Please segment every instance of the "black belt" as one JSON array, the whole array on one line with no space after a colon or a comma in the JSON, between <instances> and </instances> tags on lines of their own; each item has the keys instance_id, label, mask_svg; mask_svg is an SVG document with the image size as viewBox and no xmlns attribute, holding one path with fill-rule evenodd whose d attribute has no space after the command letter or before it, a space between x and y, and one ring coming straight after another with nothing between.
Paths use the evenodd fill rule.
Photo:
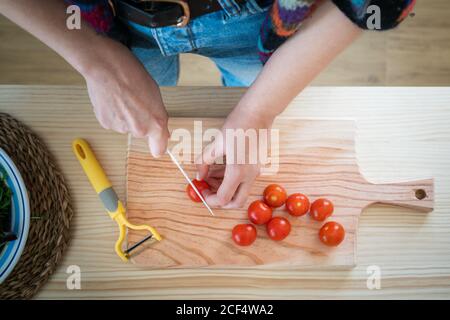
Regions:
<instances>
[{"instance_id":1,"label":"black belt","mask_svg":"<svg viewBox=\"0 0 450 320\"><path fill-rule=\"evenodd\" d=\"M116 16L121 19L131 21L140 25L154 28L158 27L173 26L183 27L187 25L189 21L203 15L221 10L223 8L217 0L113 0L111 3ZM235 0L237 4L242 4L247 0Z\"/></svg>"}]
</instances>

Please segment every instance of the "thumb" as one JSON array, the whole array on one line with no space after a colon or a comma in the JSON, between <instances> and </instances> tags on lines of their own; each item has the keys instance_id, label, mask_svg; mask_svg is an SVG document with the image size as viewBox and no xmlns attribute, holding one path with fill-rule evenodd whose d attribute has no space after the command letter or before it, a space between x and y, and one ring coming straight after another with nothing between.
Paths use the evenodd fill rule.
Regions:
<instances>
[{"instance_id":1,"label":"thumb","mask_svg":"<svg viewBox=\"0 0 450 320\"><path fill-rule=\"evenodd\" d=\"M201 180L206 178L209 170L209 166L215 163L215 160L220 157L223 157L224 153L223 148L223 143L219 142L216 140L209 144L203 149L202 153L196 160L197 168L198 172L198 176L197 178Z\"/></svg>"},{"instance_id":2,"label":"thumb","mask_svg":"<svg viewBox=\"0 0 450 320\"><path fill-rule=\"evenodd\" d=\"M163 130L159 132L155 132L148 136L148 143L150 151L153 157L158 158L162 156L166 151L168 143L169 135L169 133L167 129L163 129Z\"/></svg>"}]
</instances>

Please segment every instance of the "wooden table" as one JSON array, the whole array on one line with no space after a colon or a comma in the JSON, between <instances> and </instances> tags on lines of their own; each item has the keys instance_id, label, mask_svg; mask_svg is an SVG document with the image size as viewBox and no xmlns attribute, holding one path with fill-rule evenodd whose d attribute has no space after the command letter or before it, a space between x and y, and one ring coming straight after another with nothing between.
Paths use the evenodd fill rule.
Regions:
<instances>
[{"instance_id":1,"label":"wooden table","mask_svg":"<svg viewBox=\"0 0 450 320\"><path fill-rule=\"evenodd\" d=\"M64 174L72 194L75 214L72 224L72 242L59 268L36 298L144 298L153 299L176 298L281 298L293 299L352 298L450 298L450 88L311 87L306 90L290 106L283 115L326 118L333 117L356 118L359 124L357 151L362 171L370 180L377 182L435 177L435 210L428 215L404 209L385 206L372 206L365 211L359 224L358 266L350 270L279 270L275 269L167 270L146 270L130 264L122 263L112 249L117 236L116 225L107 215L87 181L71 151L70 144L73 138L80 136L89 140L120 196L124 199L125 165L127 137L101 129L93 115L86 91L84 87L0 86L0 112L7 112L24 122L36 131L48 145ZM179 87L163 89L163 96L171 116L225 117L245 90L208 87ZM76 264L81 268L81 290L66 289L67 267ZM378 266L381 271L381 289L368 290L366 283L368 266Z\"/></svg>"}]
</instances>

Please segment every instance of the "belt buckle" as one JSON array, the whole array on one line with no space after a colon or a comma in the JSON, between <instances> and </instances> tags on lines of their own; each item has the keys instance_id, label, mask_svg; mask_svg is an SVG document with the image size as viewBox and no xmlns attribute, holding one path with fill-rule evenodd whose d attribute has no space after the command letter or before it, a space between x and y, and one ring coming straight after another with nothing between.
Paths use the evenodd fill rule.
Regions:
<instances>
[{"instance_id":1,"label":"belt buckle","mask_svg":"<svg viewBox=\"0 0 450 320\"><path fill-rule=\"evenodd\" d=\"M191 14L189 5L186 0L139 0L137 1L142 3L147 2L162 2L173 3L177 4L182 7L183 12L183 16L179 17L177 22L175 26L178 27L184 27L189 23Z\"/></svg>"}]
</instances>

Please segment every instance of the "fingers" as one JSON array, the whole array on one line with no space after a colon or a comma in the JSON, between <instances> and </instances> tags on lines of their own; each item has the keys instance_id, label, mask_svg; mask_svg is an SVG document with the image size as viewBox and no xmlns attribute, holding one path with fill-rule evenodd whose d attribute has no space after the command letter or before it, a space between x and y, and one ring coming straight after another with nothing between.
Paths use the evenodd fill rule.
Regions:
<instances>
[{"instance_id":1,"label":"fingers","mask_svg":"<svg viewBox=\"0 0 450 320\"><path fill-rule=\"evenodd\" d=\"M198 176L199 179L204 179L207 177L210 165L214 164L217 158L224 156L223 143L222 141L215 140L204 148L201 155L196 159L195 163L197 164Z\"/></svg>"},{"instance_id":2,"label":"fingers","mask_svg":"<svg viewBox=\"0 0 450 320\"><path fill-rule=\"evenodd\" d=\"M151 134L148 138L148 143L150 151L153 157L158 158L163 155L166 151L169 137L169 133L167 129L160 132L158 132Z\"/></svg>"},{"instance_id":3,"label":"fingers","mask_svg":"<svg viewBox=\"0 0 450 320\"><path fill-rule=\"evenodd\" d=\"M130 132L134 137L140 138L147 137L149 148L151 153L153 157L158 158L166 152L168 142L170 135L167 126L155 125L150 124L147 129L142 129L142 127L130 126L126 121L119 119L113 119L111 123L106 120L102 117L98 117L100 124L106 129L110 129L123 134Z\"/></svg>"},{"instance_id":4,"label":"fingers","mask_svg":"<svg viewBox=\"0 0 450 320\"><path fill-rule=\"evenodd\" d=\"M99 109L94 109L94 113L99 123L103 128L107 130L111 129L110 122L109 122L107 117L102 114L102 113L97 110Z\"/></svg>"},{"instance_id":5,"label":"fingers","mask_svg":"<svg viewBox=\"0 0 450 320\"><path fill-rule=\"evenodd\" d=\"M209 170L209 165L213 164L215 160L215 144L214 142L209 144L203 149L202 153L196 160L197 172L198 170L197 176L199 180L202 180L206 178Z\"/></svg>"},{"instance_id":6,"label":"fingers","mask_svg":"<svg viewBox=\"0 0 450 320\"><path fill-rule=\"evenodd\" d=\"M205 181L209 184L211 192L217 192L223 180L224 179L219 178L215 178L211 177L208 176L208 177L203 180Z\"/></svg>"},{"instance_id":7,"label":"fingers","mask_svg":"<svg viewBox=\"0 0 450 320\"><path fill-rule=\"evenodd\" d=\"M214 164L209 166L209 170L207 176L207 178L223 178L225 173L226 166L224 165L218 165Z\"/></svg>"},{"instance_id":8,"label":"fingers","mask_svg":"<svg viewBox=\"0 0 450 320\"><path fill-rule=\"evenodd\" d=\"M210 206L215 207L223 207L229 203L232 199L243 178L239 172L233 168L227 167L224 178L220 186L217 191L217 193L209 195L205 199Z\"/></svg>"},{"instance_id":9,"label":"fingers","mask_svg":"<svg viewBox=\"0 0 450 320\"><path fill-rule=\"evenodd\" d=\"M133 137L140 138L142 138L147 137L151 135L152 131L156 133L159 130L156 130L152 128L154 121L151 117L148 121L142 121L141 117L147 116L144 114L142 115L127 116L127 121L129 126L129 130Z\"/></svg>"},{"instance_id":10,"label":"fingers","mask_svg":"<svg viewBox=\"0 0 450 320\"><path fill-rule=\"evenodd\" d=\"M112 128L113 130L123 134L127 133L129 130L128 125L125 120L119 119L116 123L114 127Z\"/></svg>"},{"instance_id":11,"label":"fingers","mask_svg":"<svg viewBox=\"0 0 450 320\"><path fill-rule=\"evenodd\" d=\"M166 152L168 141L170 134L167 125L167 117L162 117L158 118L152 115L150 119L144 122L139 117L139 115L134 115L132 118L130 114L125 120L119 115L112 113L109 122L102 117L100 123L106 128L111 129L120 133L125 133L130 132L133 137L140 138L146 137L147 139L150 151L153 157L159 157Z\"/></svg>"},{"instance_id":12,"label":"fingers","mask_svg":"<svg viewBox=\"0 0 450 320\"><path fill-rule=\"evenodd\" d=\"M254 181L260 173L260 169L259 166L251 165L227 165L224 173L223 181L221 181L221 176L217 177L211 177L211 170L208 174L206 181L218 192L209 194L204 198L211 207L220 207L228 209L235 208L240 208L244 206L250 193Z\"/></svg>"},{"instance_id":13,"label":"fingers","mask_svg":"<svg viewBox=\"0 0 450 320\"><path fill-rule=\"evenodd\" d=\"M249 195L250 195L250 191L253 183L253 181L248 181L241 183L236 193L236 194L231 202L224 206L224 208L228 209L232 209L241 208L245 205Z\"/></svg>"},{"instance_id":14,"label":"fingers","mask_svg":"<svg viewBox=\"0 0 450 320\"><path fill-rule=\"evenodd\" d=\"M104 112L98 114L96 109L95 112L96 117L100 124L104 129L116 131L116 132L124 134L129 132L129 127L127 121L113 112L109 114L104 114Z\"/></svg>"}]
</instances>

